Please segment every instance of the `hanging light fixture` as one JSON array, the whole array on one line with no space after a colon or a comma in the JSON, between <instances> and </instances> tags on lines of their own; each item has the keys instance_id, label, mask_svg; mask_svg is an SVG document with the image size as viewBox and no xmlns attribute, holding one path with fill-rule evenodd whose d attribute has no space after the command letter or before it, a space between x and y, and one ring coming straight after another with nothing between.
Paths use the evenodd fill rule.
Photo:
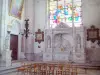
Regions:
<instances>
[{"instance_id":1,"label":"hanging light fixture","mask_svg":"<svg viewBox=\"0 0 100 75\"><path fill-rule=\"evenodd\" d=\"M30 33L31 34L32 34L29 29L29 22L28 24L29 19L25 19L25 27L22 33L21 31L19 34L24 35L25 35L26 40L27 39ZM33 35L34 35L34 34L33 33Z\"/></svg>"},{"instance_id":2,"label":"hanging light fixture","mask_svg":"<svg viewBox=\"0 0 100 75\"><path fill-rule=\"evenodd\" d=\"M29 19L25 19L25 26L24 33L27 40L28 37L29 32L30 34L29 29L29 24L28 23Z\"/></svg>"}]
</instances>

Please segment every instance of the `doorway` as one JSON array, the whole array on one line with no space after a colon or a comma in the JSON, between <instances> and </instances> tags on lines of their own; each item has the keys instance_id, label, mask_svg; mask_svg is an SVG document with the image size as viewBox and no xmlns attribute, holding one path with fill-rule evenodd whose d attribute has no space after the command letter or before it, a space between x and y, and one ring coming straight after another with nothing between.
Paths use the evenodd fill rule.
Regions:
<instances>
[{"instance_id":1,"label":"doorway","mask_svg":"<svg viewBox=\"0 0 100 75\"><path fill-rule=\"evenodd\" d=\"M12 50L12 55L11 53L12 60L18 60L18 35L10 34L10 50Z\"/></svg>"}]
</instances>

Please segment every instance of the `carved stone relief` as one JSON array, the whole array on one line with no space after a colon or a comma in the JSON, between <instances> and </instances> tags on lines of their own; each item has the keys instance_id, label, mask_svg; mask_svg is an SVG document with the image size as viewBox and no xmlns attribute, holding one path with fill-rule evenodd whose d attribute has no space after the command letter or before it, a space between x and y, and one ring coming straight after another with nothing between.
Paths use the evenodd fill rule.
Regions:
<instances>
[{"instance_id":1,"label":"carved stone relief","mask_svg":"<svg viewBox=\"0 0 100 75\"><path fill-rule=\"evenodd\" d=\"M69 35L67 34L63 33L65 34L56 34L54 38L54 51L65 51L70 52L72 48L72 47L69 40L65 38L67 37L64 35Z\"/></svg>"},{"instance_id":2,"label":"carved stone relief","mask_svg":"<svg viewBox=\"0 0 100 75\"><path fill-rule=\"evenodd\" d=\"M64 23L60 23L58 26L53 29L46 29L45 32L45 52L43 54L44 57L43 58L44 61L65 61L69 62L71 61L76 62L80 62L80 61L84 62L84 51L82 42L83 43L84 43L82 39L83 37L82 38L83 31L80 30L84 30L80 28L76 30L77 35L76 33L74 37L73 34L73 28L69 27L65 24ZM76 39L76 40L73 39L77 38Z\"/></svg>"}]
</instances>

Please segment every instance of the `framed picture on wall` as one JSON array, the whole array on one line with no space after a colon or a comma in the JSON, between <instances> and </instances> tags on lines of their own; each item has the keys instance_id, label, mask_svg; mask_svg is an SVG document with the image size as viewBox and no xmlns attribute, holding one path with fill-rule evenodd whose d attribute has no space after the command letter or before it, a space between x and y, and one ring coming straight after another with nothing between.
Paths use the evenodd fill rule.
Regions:
<instances>
[{"instance_id":1,"label":"framed picture on wall","mask_svg":"<svg viewBox=\"0 0 100 75\"><path fill-rule=\"evenodd\" d=\"M10 3L9 15L15 17L19 19L21 19L22 12L23 8L24 0L11 0Z\"/></svg>"},{"instance_id":2,"label":"framed picture on wall","mask_svg":"<svg viewBox=\"0 0 100 75\"><path fill-rule=\"evenodd\" d=\"M35 32L35 42L41 43L41 41L44 41L44 32L39 29L37 30L39 31Z\"/></svg>"},{"instance_id":3,"label":"framed picture on wall","mask_svg":"<svg viewBox=\"0 0 100 75\"><path fill-rule=\"evenodd\" d=\"M99 40L99 29L98 28L94 28L96 27L92 25L91 28L87 29L87 40L89 40L93 42L96 42L94 41Z\"/></svg>"}]
</instances>

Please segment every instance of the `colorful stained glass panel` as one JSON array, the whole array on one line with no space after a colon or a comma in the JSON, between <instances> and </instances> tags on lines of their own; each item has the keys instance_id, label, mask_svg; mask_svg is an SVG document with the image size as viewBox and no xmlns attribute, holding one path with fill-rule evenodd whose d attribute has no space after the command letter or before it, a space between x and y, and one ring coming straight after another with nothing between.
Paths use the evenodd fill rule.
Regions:
<instances>
[{"instance_id":1,"label":"colorful stained glass panel","mask_svg":"<svg viewBox=\"0 0 100 75\"><path fill-rule=\"evenodd\" d=\"M73 2L81 2L81 0L73 0Z\"/></svg>"},{"instance_id":2,"label":"colorful stained glass panel","mask_svg":"<svg viewBox=\"0 0 100 75\"><path fill-rule=\"evenodd\" d=\"M75 25L79 24L77 25L81 24L82 19L81 18L81 0L73 0L74 3L72 5L72 0L50 0L49 4L50 2L49 6L50 5L49 7L50 11L49 9L49 14L50 18L49 16L50 20L50 24L52 25L54 25L56 26L57 25L61 22L63 22L72 26L72 23L73 21ZM53 26L51 26L53 27L55 26Z\"/></svg>"}]
</instances>

